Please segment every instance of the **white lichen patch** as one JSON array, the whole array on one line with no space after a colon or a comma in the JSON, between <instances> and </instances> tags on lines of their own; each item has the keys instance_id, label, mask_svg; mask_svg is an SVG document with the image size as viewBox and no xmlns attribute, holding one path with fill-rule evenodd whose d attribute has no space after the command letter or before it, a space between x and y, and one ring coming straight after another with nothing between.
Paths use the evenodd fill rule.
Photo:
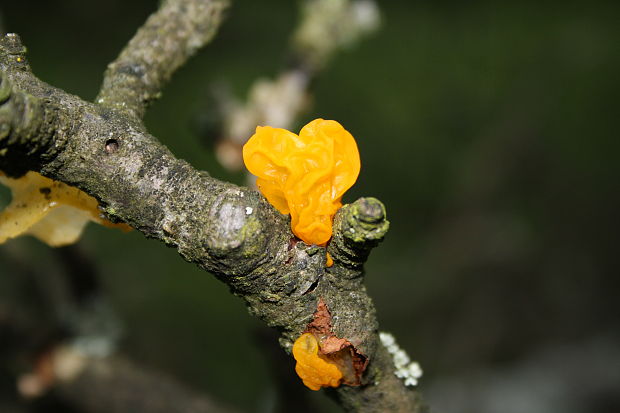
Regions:
<instances>
[{"instance_id":1,"label":"white lichen patch","mask_svg":"<svg viewBox=\"0 0 620 413\"><path fill-rule=\"evenodd\" d=\"M245 208L242 207L233 203L226 203L221 206L218 215L221 225L222 232L228 236L234 236L238 231L242 229L245 223L247 222L245 217L246 213Z\"/></svg>"},{"instance_id":2,"label":"white lichen patch","mask_svg":"<svg viewBox=\"0 0 620 413\"><path fill-rule=\"evenodd\" d=\"M405 351L398 346L393 335L386 332L380 332L379 337L381 342L392 356L394 364L396 368L395 375L399 378L403 380L406 386L415 386L418 384L418 380L422 377L423 372L418 362L409 360L410 358Z\"/></svg>"}]
</instances>

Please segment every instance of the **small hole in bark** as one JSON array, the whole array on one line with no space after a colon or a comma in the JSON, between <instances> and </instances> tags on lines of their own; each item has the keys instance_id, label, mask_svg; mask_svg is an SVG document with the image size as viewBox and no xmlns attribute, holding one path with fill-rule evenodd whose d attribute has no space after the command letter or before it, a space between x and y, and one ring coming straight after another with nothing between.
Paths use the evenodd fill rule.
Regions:
<instances>
[{"instance_id":1,"label":"small hole in bark","mask_svg":"<svg viewBox=\"0 0 620 413\"><path fill-rule=\"evenodd\" d=\"M115 139L110 139L106 141L105 145L105 149L107 153L111 154L116 152L119 148L119 142Z\"/></svg>"}]
</instances>

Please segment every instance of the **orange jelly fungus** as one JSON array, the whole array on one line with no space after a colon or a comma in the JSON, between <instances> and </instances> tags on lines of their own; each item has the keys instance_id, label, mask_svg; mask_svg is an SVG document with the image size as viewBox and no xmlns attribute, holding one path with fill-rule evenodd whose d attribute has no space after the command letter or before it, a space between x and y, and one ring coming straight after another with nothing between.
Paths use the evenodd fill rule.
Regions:
<instances>
[{"instance_id":1,"label":"orange jelly fungus","mask_svg":"<svg viewBox=\"0 0 620 413\"><path fill-rule=\"evenodd\" d=\"M8 239L23 235L32 235L51 246L61 246L71 244L78 240L84 228L90 220L109 227L116 227L127 231L131 229L127 224L115 224L101 217L97 200L77 188L49 179L35 172L29 172L20 178L16 179L8 178L0 170L0 183L10 188L12 192L12 202L0 212L0 245Z\"/></svg>"},{"instance_id":2,"label":"orange jelly fungus","mask_svg":"<svg viewBox=\"0 0 620 413\"><path fill-rule=\"evenodd\" d=\"M319 345L317 340L313 334L309 333L303 333L295 342L292 349L293 355L297 363L295 369L296 372L306 386L312 390L316 391L323 387L338 387L343 379L343 374L335 364L328 361L319 355Z\"/></svg>"},{"instance_id":3,"label":"orange jelly fungus","mask_svg":"<svg viewBox=\"0 0 620 413\"><path fill-rule=\"evenodd\" d=\"M330 267L333 266L334 262L330 254L328 252L326 255L326 267Z\"/></svg>"},{"instance_id":4,"label":"orange jelly fungus","mask_svg":"<svg viewBox=\"0 0 620 413\"><path fill-rule=\"evenodd\" d=\"M337 210L342 206L341 199L343 195L356 181L360 170L360 158L355 139L338 122L331 120L316 119L304 126L298 135L283 129L266 126L257 128L255 133L243 147L243 157L245 165L251 173L258 177L257 184L260 191L273 206L283 214L290 214L292 231L295 235L306 243L324 246L332 236L332 221Z\"/></svg>"}]
</instances>

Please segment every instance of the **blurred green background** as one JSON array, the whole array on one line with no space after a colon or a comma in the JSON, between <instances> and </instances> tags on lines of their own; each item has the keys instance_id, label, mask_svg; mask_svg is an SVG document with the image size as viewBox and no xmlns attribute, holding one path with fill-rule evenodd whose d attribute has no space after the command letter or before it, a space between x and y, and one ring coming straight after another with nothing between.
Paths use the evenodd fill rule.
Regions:
<instances>
[{"instance_id":1,"label":"blurred green background","mask_svg":"<svg viewBox=\"0 0 620 413\"><path fill-rule=\"evenodd\" d=\"M381 1L382 29L336 57L315 82L313 109L299 120L299 126L316 117L337 119L356 137L362 157L362 175L344 200L373 195L385 202L392 228L383 244L373 252L366 267L368 289L375 299L382 328L391 332L425 371L420 387L431 405L444 412L610 413L620 411L620 337L618 309L619 184L618 104L620 64L618 2L527 2ZM126 327L121 349L134 359L252 412L270 412L277 396L270 361L259 336L262 325L248 315L242 302L213 277L184 262L174 251L135 232L127 234L90 224L78 248L96 264L102 287ZM235 1L217 38L178 72L146 116L147 127L179 157L221 179L243 184L243 173L231 175L216 163L211 144L196 134L196 120L209 111L208 94L213 82L226 82L241 99L257 77L274 77L285 64L288 38L298 19L298 2L285 0ZM46 82L89 100L96 96L104 69L157 4L155 0L92 0L1 1L0 10L5 31L20 33L35 74ZM19 305L26 273L44 287L46 274L61 271L57 253L32 239L16 239L0 247L0 313ZM322 411L338 411L322 394L311 395ZM10 393L11 380L2 378L0 395ZM8 203L8 191L0 190L0 205Z\"/></svg>"}]
</instances>

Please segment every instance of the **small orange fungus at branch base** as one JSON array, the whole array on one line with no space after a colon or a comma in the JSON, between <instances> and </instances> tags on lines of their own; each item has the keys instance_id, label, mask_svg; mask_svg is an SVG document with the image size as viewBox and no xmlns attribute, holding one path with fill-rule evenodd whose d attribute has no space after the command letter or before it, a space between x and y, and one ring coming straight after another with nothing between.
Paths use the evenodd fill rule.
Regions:
<instances>
[{"instance_id":1,"label":"small orange fungus at branch base","mask_svg":"<svg viewBox=\"0 0 620 413\"><path fill-rule=\"evenodd\" d=\"M326 255L326 267L330 267L333 266L334 262L330 254L328 252Z\"/></svg>"},{"instance_id":2,"label":"small orange fungus at branch base","mask_svg":"<svg viewBox=\"0 0 620 413\"><path fill-rule=\"evenodd\" d=\"M125 224L114 224L101 216L96 199L78 189L42 176L35 172L30 172L18 179L7 178L0 170L0 183L10 188L12 192L12 202L0 212L0 245L9 239L24 235L32 235L51 246L61 246L71 244L78 240L86 224L91 221L110 227L115 227L127 231L132 228Z\"/></svg>"},{"instance_id":3,"label":"small orange fungus at branch base","mask_svg":"<svg viewBox=\"0 0 620 413\"><path fill-rule=\"evenodd\" d=\"M332 236L332 223L335 213L342 205L341 200L344 193L355 183L360 171L360 159L358 150L354 137L336 121L330 120L316 119L304 126L298 135L283 129L267 126L257 127L256 132L243 147L243 159L248 170L257 177L257 184L260 191L279 212L291 215L291 225L293 233L306 243L325 246Z\"/></svg>"},{"instance_id":4,"label":"small orange fungus at branch base","mask_svg":"<svg viewBox=\"0 0 620 413\"><path fill-rule=\"evenodd\" d=\"M306 386L312 390L316 391L323 387L338 387L343 379L343 374L337 366L337 365L323 358L319 353L319 344L315 336L310 333L303 333L295 342L292 349L293 355L297 363L295 369L296 372Z\"/></svg>"}]
</instances>

